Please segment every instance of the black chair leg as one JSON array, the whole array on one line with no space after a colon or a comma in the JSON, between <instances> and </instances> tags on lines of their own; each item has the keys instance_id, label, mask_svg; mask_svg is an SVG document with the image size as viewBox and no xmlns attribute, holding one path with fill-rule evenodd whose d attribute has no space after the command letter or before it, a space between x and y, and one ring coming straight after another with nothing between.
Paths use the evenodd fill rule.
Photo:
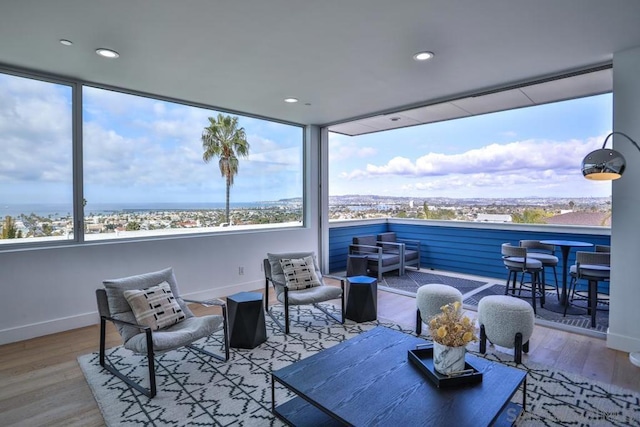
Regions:
<instances>
[{"instance_id":1,"label":"black chair leg","mask_svg":"<svg viewBox=\"0 0 640 427\"><path fill-rule=\"evenodd\" d=\"M416 325L415 332L417 336L421 335L422 331L422 323L421 314L419 309L417 309L416 312Z\"/></svg>"},{"instance_id":2,"label":"black chair leg","mask_svg":"<svg viewBox=\"0 0 640 427\"><path fill-rule=\"evenodd\" d=\"M524 353L528 353L529 351L529 341L527 341L527 342L523 344L523 351Z\"/></svg>"},{"instance_id":3,"label":"black chair leg","mask_svg":"<svg viewBox=\"0 0 640 427\"><path fill-rule=\"evenodd\" d=\"M567 295L567 300L565 303L563 313L563 317L566 317L568 306L572 304L571 303L573 300L573 295L577 281L577 279L573 277L572 277L570 281L568 290Z\"/></svg>"},{"instance_id":4,"label":"black chair leg","mask_svg":"<svg viewBox=\"0 0 640 427\"><path fill-rule=\"evenodd\" d=\"M485 354L486 352L486 343L487 339L484 325L480 325L480 350L479 348L480 353Z\"/></svg>"},{"instance_id":5,"label":"black chair leg","mask_svg":"<svg viewBox=\"0 0 640 427\"><path fill-rule=\"evenodd\" d=\"M519 289L518 287L518 297L520 297L524 283L526 275L526 274L527 273L523 272L521 277ZM514 291L515 289L515 278L514 280ZM516 276L517 278L517 274L516 272Z\"/></svg>"},{"instance_id":6,"label":"black chair leg","mask_svg":"<svg viewBox=\"0 0 640 427\"><path fill-rule=\"evenodd\" d=\"M101 316L100 335L100 346L99 361L101 366L110 373L119 378L128 385L149 398L153 398L157 394L155 373L154 356L152 336L150 328L145 331L146 335L147 352L146 356L148 364L148 372L150 384L148 389L137 383L121 372L111 364L106 355L105 344L105 337L106 319Z\"/></svg>"},{"instance_id":7,"label":"black chair leg","mask_svg":"<svg viewBox=\"0 0 640 427\"><path fill-rule=\"evenodd\" d=\"M588 286L589 286L588 297L589 297L588 304L589 309L587 313L591 315L591 327L594 328L596 327L597 298L597 291L598 293L597 286L598 282L596 281L590 280Z\"/></svg>"},{"instance_id":8,"label":"black chair leg","mask_svg":"<svg viewBox=\"0 0 640 427\"><path fill-rule=\"evenodd\" d=\"M341 297L341 324L344 324L345 322L346 298L345 300L345 281L341 279L341 288L342 292Z\"/></svg>"},{"instance_id":9,"label":"black chair leg","mask_svg":"<svg viewBox=\"0 0 640 427\"><path fill-rule=\"evenodd\" d=\"M285 286L284 293L284 304L285 324L285 334L288 335L290 331L290 326L289 307L288 294L288 290Z\"/></svg>"},{"instance_id":10,"label":"black chair leg","mask_svg":"<svg viewBox=\"0 0 640 427\"><path fill-rule=\"evenodd\" d=\"M106 337L106 319L105 319L101 317L100 326L100 336L99 361L100 365L104 367L105 365L105 349L106 343L105 345Z\"/></svg>"},{"instance_id":11,"label":"black chair leg","mask_svg":"<svg viewBox=\"0 0 640 427\"><path fill-rule=\"evenodd\" d=\"M532 303L533 307L534 315L536 314L536 295L537 291L536 289L538 285L537 274L538 273L530 273L531 278L532 282L531 285ZM523 276L524 278L524 273Z\"/></svg>"},{"instance_id":12,"label":"black chair leg","mask_svg":"<svg viewBox=\"0 0 640 427\"><path fill-rule=\"evenodd\" d=\"M515 337L515 355L514 359L516 364L521 364L522 360L523 343L522 342L523 338L522 333L518 332Z\"/></svg>"},{"instance_id":13,"label":"black chair leg","mask_svg":"<svg viewBox=\"0 0 640 427\"><path fill-rule=\"evenodd\" d=\"M225 357L225 361L228 361L230 354L230 340L228 328L228 316L227 312L226 305L222 307L223 320L224 336Z\"/></svg>"},{"instance_id":14,"label":"black chair leg","mask_svg":"<svg viewBox=\"0 0 640 427\"><path fill-rule=\"evenodd\" d=\"M516 284L517 280L517 272L513 271L514 270L509 270L508 276L506 284L505 295L508 295L510 286L512 286L511 295L515 295Z\"/></svg>"},{"instance_id":15,"label":"black chair leg","mask_svg":"<svg viewBox=\"0 0 640 427\"><path fill-rule=\"evenodd\" d=\"M148 370L150 381L150 397L154 397L156 394L156 388L155 367L154 356L152 335L151 331L147 331L146 336L147 355L148 365Z\"/></svg>"},{"instance_id":16,"label":"black chair leg","mask_svg":"<svg viewBox=\"0 0 640 427\"><path fill-rule=\"evenodd\" d=\"M283 305L284 309L284 324L277 318L271 310L266 310L266 314L270 316L271 318L287 336L290 332L290 305L288 295L288 288L284 287L284 301ZM345 285L344 281L341 281L341 288L342 292L340 306L341 304L341 314L339 317L318 303L310 303L316 308L332 319L341 324L345 324Z\"/></svg>"}]
</instances>

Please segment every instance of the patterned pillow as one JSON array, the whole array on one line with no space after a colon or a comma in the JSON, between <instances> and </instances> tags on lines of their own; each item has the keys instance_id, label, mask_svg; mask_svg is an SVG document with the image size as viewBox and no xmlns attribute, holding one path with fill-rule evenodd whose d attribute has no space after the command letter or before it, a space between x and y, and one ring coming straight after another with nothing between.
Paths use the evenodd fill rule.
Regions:
<instances>
[{"instance_id":1,"label":"patterned pillow","mask_svg":"<svg viewBox=\"0 0 640 427\"><path fill-rule=\"evenodd\" d=\"M127 290L123 293L135 316L137 323L141 325L147 326L154 330L161 329L178 323L185 319L185 315L171 291L170 285L166 282L163 282L158 285L141 290Z\"/></svg>"},{"instance_id":2,"label":"patterned pillow","mask_svg":"<svg viewBox=\"0 0 640 427\"><path fill-rule=\"evenodd\" d=\"M280 263L282 267L286 281L286 286L292 290L297 290L309 288L317 286L322 286L315 271L313 257L308 255L307 257L294 259L280 259Z\"/></svg>"}]
</instances>

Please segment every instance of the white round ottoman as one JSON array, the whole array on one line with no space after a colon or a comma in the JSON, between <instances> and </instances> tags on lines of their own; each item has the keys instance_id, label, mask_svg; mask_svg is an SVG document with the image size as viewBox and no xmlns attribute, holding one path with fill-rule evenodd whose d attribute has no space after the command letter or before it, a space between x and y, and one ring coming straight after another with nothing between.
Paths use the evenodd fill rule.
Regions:
<instances>
[{"instance_id":1,"label":"white round ottoman","mask_svg":"<svg viewBox=\"0 0 640 427\"><path fill-rule=\"evenodd\" d=\"M462 303L462 296L461 292L452 286L441 284L427 284L422 286L417 290L416 297L417 310L416 317L416 334L420 335L422 331L422 321L428 322L430 318L437 314L441 313L441 307L447 304L452 303L457 301Z\"/></svg>"},{"instance_id":2,"label":"white round ottoman","mask_svg":"<svg viewBox=\"0 0 640 427\"><path fill-rule=\"evenodd\" d=\"M534 324L534 309L528 302L511 296L501 295L483 296L478 305L478 320L480 327L480 352L484 354L486 350L486 339L495 345L515 349L515 363L521 363L522 352L528 353L529 345L529 340L533 332Z\"/></svg>"}]
</instances>

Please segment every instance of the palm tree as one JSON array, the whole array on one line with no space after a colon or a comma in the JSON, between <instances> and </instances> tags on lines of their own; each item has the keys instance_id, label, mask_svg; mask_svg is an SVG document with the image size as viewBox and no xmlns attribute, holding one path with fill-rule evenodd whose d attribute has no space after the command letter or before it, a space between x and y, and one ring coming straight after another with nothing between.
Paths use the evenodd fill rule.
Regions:
<instances>
[{"instance_id":1,"label":"palm tree","mask_svg":"<svg viewBox=\"0 0 640 427\"><path fill-rule=\"evenodd\" d=\"M226 222L230 225L230 211L229 207L230 197L230 187L233 185L234 177L238 172L238 157L247 157L249 150L249 143L247 142L244 128L238 128L238 117L234 117L218 114L217 119L209 117L209 126L205 128L202 134L202 143L204 151L203 156L203 160L207 163L213 158L218 157L221 175L226 178Z\"/></svg>"}]
</instances>

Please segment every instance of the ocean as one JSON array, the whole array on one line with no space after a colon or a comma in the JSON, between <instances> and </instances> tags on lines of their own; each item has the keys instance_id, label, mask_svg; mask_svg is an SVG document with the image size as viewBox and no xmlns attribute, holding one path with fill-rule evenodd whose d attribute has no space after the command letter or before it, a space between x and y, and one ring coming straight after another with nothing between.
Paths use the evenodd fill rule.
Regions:
<instances>
[{"instance_id":1,"label":"ocean","mask_svg":"<svg viewBox=\"0 0 640 427\"><path fill-rule=\"evenodd\" d=\"M225 203L129 203L107 204L88 203L84 209L85 215L90 215L109 214L121 212L136 213L141 213L153 211L184 211L225 209ZM62 217L71 216L73 212L72 204L58 203L52 204L0 204L0 218L3 219L8 216L15 218L22 214L28 215L32 213L45 218L49 217L53 219ZM274 202L258 202L230 203L230 209L257 208L266 208L285 205L286 202L272 201Z\"/></svg>"}]
</instances>

